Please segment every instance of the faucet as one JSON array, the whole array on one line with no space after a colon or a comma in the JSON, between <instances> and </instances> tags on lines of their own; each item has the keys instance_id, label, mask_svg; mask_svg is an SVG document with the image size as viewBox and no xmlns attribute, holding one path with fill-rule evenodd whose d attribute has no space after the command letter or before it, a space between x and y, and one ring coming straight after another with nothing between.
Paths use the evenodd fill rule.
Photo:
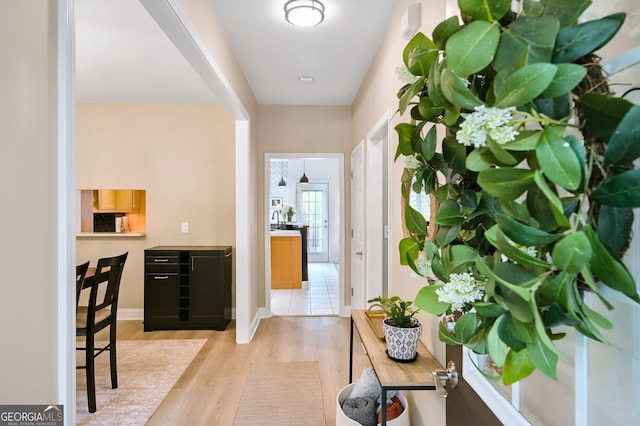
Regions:
<instances>
[{"instance_id":1,"label":"faucet","mask_svg":"<svg viewBox=\"0 0 640 426\"><path fill-rule=\"evenodd\" d=\"M280 224L280 213L276 210L275 210L272 215L271 217L272 221L274 219L274 215L277 215L277 225L279 228Z\"/></svg>"}]
</instances>

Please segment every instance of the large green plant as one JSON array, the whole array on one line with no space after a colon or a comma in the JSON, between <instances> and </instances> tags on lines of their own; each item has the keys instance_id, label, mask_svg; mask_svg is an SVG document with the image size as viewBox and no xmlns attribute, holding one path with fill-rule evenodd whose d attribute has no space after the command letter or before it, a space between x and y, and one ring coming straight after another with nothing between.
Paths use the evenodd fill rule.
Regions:
<instances>
[{"instance_id":1,"label":"large green plant","mask_svg":"<svg viewBox=\"0 0 640 426\"><path fill-rule=\"evenodd\" d=\"M557 362L561 355L552 341L564 336L552 330L562 323L595 340L606 341L599 328L609 329L612 323L583 303L582 291L593 291L611 308L600 292L602 284L639 302L635 281L619 257L629 244L634 207L640 207L640 170L633 167L633 161L640 156L640 107L610 93L593 53L613 38L626 17L622 13L583 23L576 23L591 2L587 0L523 0L520 12L511 11L511 0L458 0L463 24L454 16L438 24L430 38L419 32L407 45L402 56L412 79L398 92L400 113L410 112L411 120L395 127L400 138L396 157L407 156L403 179L403 196L405 200L405 223L410 235L400 242L401 261L429 281L416 297L416 306L435 315L456 314L457 320L453 334L441 322L439 339L450 344L465 345L477 353L488 354L503 371L501 378L507 386L538 370L555 379ZM408 203L411 191L430 193L438 203L435 233L428 235L429 221Z\"/></svg>"}]
</instances>

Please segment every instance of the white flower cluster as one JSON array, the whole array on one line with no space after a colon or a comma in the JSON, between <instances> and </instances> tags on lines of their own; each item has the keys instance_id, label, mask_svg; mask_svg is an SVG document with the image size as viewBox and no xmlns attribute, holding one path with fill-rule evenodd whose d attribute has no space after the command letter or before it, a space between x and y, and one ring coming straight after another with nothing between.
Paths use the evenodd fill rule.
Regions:
<instances>
[{"instance_id":1,"label":"white flower cluster","mask_svg":"<svg viewBox=\"0 0 640 426\"><path fill-rule=\"evenodd\" d=\"M482 281L475 279L471 273L461 273L459 274L450 274L450 281L436 291L439 301L443 303L449 303L451 312L463 312L466 305L470 303L482 299L484 292L484 286Z\"/></svg>"},{"instance_id":2,"label":"white flower cluster","mask_svg":"<svg viewBox=\"0 0 640 426\"><path fill-rule=\"evenodd\" d=\"M283 204L277 209L280 215L284 217L295 214L295 209L290 205Z\"/></svg>"},{"instance_id":3,"label":"white flower cluster","mask_svg":"<svg viewBox=\"0 0 640 426\"><path fill-rule=\"evenodd\" d=\"M403 65L396 67L395 70L396 75L399 80L406 84L412 84L417 81L419 77L412 74L404 64Z\"/></svg>"},{"instance_id":4,"label":"white flower cluster","mask_svg":"<svg viewBox=\"0 0 640 426\"><path fill-rule=\"evenodd\" d=\"M422 277L426 277L432 274L432 262L428 255L424 251L420 251L417 258L414 263L419 273Z\"/></svg>"},{"instance_id":5,"label":"white flower cluster","mask_svg":"<svg viewBox=\"0 0 640 426\"><path fill-rule=\"evenodd\" d=\"M519 133L514 127L508 124L512 118L512 112L516 109L512 107L504 109L481 105L475 108L475 112L469 114L465 114L465 121L461 124L460 129L456 134L456 138L458 142L466 146L473 146L478 148L486 145L489 138L499 144L505 144L514 140Z\"/></svg>"},{"instance_id":6,"label":"white flower cluster","mask_svg":"<svg viewBox=\"0 0 640 426\"><path fill-rule=\"evenodd\" d=\"M410 157L406 157L405 163L405 167L408 169L412 169L414 170L422 166L422 163L414 156L408 156Z\"/></svg>"}]
</instances>

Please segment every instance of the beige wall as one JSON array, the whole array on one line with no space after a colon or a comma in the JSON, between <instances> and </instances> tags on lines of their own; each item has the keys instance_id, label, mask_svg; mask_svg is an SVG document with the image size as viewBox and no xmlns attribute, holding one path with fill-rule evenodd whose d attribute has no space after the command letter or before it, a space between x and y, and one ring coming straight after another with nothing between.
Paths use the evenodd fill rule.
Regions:
<instances>
[{"instance_id":1,"label":"beige wall","mask_svg":"<svg viewBox=\"0 0 640 426\"><path fill-rule=\"evenodd\" d=\"M394 113L397 109L397 100L396 93L403 83L398 80L395 74L395 68L402 64L402 53L407 41L400 36L400 24L403 13L409 5L415 3L415 0L399 0L382 43L367 74L353 105L353 133L351 139L353 145L364 139L372 128L387 111ZM404 163L400 158L393 166L391 175L390 202L392 208L390 220L391 255L391 268L389 288L390 295L397 295L413 301L418 291L425 283L412 278L408 267L401 267L397 247L402 236L400 207L401 203L400 180ZM444 399L438 398L434 392L412 392L410 396L412 424L445 424ZM424 314L419 316L425 327L421 339L438 360L444 365L444 345L439 342L437 334L437 321L435 317ZM433 27L445 17L445 2L429 2L421 1L421 30L430 38ZM391 144L392 159L397 145L397 136L394 131ZM394 127L401 120L396 113L390 126Z\"/></svg>"},{"instance_id":2,"label":"beige wall","mask_svg":"<svg viewBox=\"0 0 640 426\"><path fill-rule=\"evenodd\" d=\"M249 166L242 176L243 180L236 182L241 189L247 188L248 194L257 194L259 189L258 158L258 104L239 64L223 32L211 1L207 0L178 0L196 30L204 46L219 68L214 71L222 73L224 81L233 92L233 98L242 105L248 116L244 117L237 111L231 111L234 118L248 120L250 137L248 146L242 148L236 154L244 159L248 159ZM258 250L255 244L250 244L245 253L239 253L243 260L241 265L244 278L240 286L248 292L239 292L241 298L248 299L249 312L240 311L236 313L238 332L242 334L240 340L249 340L250 336L243 333L256 318L259 308L264 305L263 297L259 293L264 286L263 281L259 279L258 256ZM259 216L257 199L251 196L246 207L248 221L237 225L249 233L249 241L256 241L258 237Z\"/></svg>"},{"instance_id":3,"label":"beige wall","mask_svg":"<svg viewBox=\"0 0 640 426\"><path fill-rule=\"evenodd\" d=\"M146 190L147 236L142 238L77 238L77 262L89 260L94 264L99 257L115 255L128 250L129 256L124 270L119 309L143 309L143 249L159 245L235 245L235 161L234 120L224 108L218 105L109 103L79 103L77 107L77 120L76 127L77 151L76 160L78 189L129 188ZM181 233L181 222L189 222L190 233Z\"/></svg>"},{"instance_id":4,"label":"beige wall","mask_svg":"<svg viewBox=\"0 0 640 426\"><path fill-rule=\"evenodd\" d=\"M259 146L258 176L265 176L265 153L344 153L344 161L345 185L343 199L345 212L349 212L350 204L349 194L350 188L348 176L351 140L351 107L343 106L302 106L260 105L259 110L260 119L259 132L260 141ZM264 270L265 266L264 241L265 230L264 225L264 218L268 213L265 209L264 198L269 185L260 179L259 189L256 193L259 210L259 217L258 244L259 271L261 284L259 296L264 307ZM345 216L345 229L350 229L349 214ZM348 255L346 257L345 276L349 277ZM349 238L345 242L345 252L349 253Z\"/></svg>"},{"instance_id":5,"label":"beige wall","mask_svg":"<svg viewBox=\"0 0 640 426\"><path fill-rule=\"evenodd\" d=\"M58 248L61 240L57 230L57 201L58 183L57 154L57 46L50 41L57 38L56 10L57 1L20 2L0 0L0 53L3 59L0 70L0 194L2 205L0 216L0 268L2 275L0 282L0 404L58 404L65 399L57 385L62 372L58 370L59 340L58 318L63 315L65 303L58 301Z\"/></svg>"}]
</instances>

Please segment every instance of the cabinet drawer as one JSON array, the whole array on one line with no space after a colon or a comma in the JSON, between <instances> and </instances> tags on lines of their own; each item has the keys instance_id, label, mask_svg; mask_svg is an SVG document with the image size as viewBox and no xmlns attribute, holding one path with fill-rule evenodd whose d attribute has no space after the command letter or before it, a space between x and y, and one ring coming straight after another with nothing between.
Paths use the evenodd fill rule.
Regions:
<instances>
[{"instance_id":1,"label":"cabinet drawer","mask_svg":"<svg viewBox=\"0 0 640 426\"><path fill-rule=\"evenodd\" d=\"M174 253L170 254L154 253L145 255L145 274L170 273L178 273L179 269L178 260L178 256Z\"/></svg>"}]
</instances>

